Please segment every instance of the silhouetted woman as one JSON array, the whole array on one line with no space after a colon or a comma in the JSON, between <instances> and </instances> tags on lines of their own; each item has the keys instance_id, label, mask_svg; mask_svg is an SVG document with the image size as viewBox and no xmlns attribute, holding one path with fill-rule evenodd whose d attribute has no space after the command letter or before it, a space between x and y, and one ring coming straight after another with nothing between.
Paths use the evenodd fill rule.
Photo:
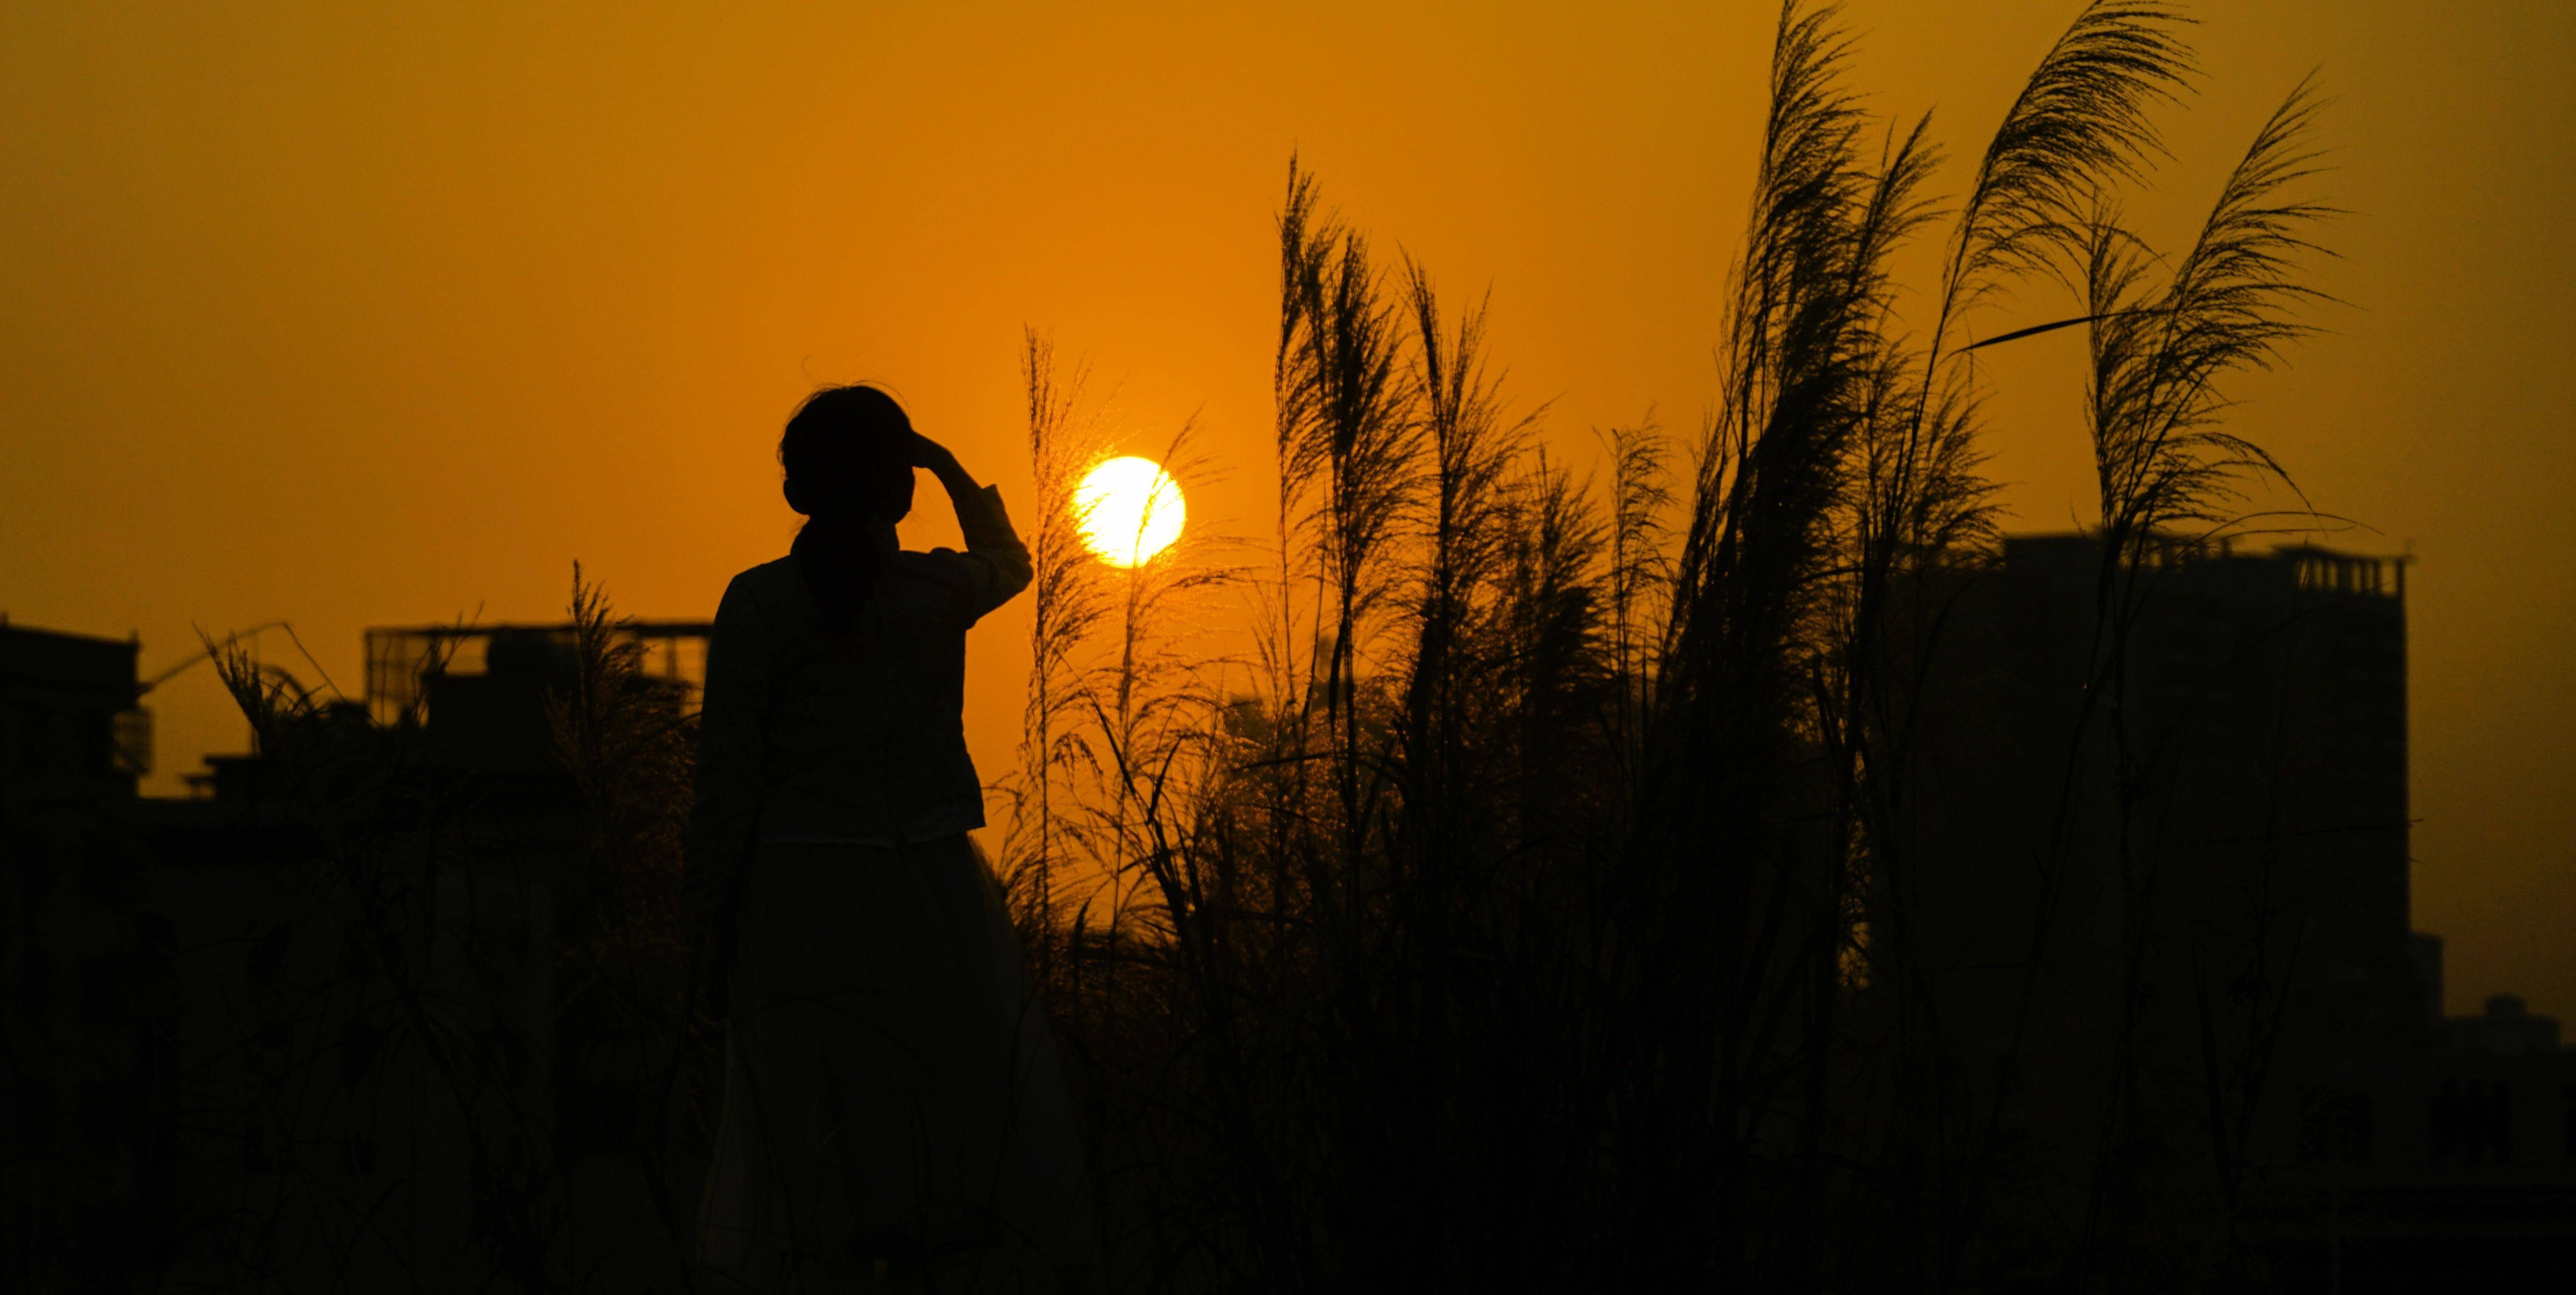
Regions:
<instances>
[{"instance_id":1,"label":"silhouetted woman","mask_svg":"<svg viewBox=\"0 0 2576 1295\"><path fill-rule=\"evenodd\" d=\"M914 432L903 409L882 390L856 385L817 392L791 417L779 446L787 504L808 517L788 556L737 575L721 600L708 657L687 899L730 982L726 1102L698 1227L701 1262L753 1290L1018 1288L1071 1255L1081 1231L1077 1137L1047 1028L993 876L965 833L984 824L980 783L968 756L960 721L966 629L1029 583L1029 560L992 487L979 487L947 450ZM915 468L927 468L947 488L967 550L902 551L894 524L911 509Z\"/></svg>"}]
</instances>

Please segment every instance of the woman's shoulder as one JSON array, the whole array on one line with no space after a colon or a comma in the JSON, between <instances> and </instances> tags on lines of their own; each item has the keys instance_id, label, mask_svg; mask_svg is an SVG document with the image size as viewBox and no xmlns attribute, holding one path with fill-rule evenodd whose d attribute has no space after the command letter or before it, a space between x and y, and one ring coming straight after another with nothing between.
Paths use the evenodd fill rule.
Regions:
<instances>
[{"instance_id":1,"label":"woman's shoulder","mask_svg":"<svg viewBox=\"0 0 2576 1295\"><path fill-rule=\"evenodd\" d=\"M887 571L906 583L936 587L950 594L966 594L979 584L983 571L979 559L953 549L942 547L924 551L906 549L892 555Z\"/></svg>"},{"instance_id":2,"label":"woman's shoulder","mask_svg":"<svg viewBox=\"0 0 2576 1295\"><path fill-rule=\"evenodd\" d=\"M803 593L801 578L795 558L791 554L750 568L735 575L729 583L719 605L719 616L728 609L736 612L755 611L795 599Z\"/></svg>"}]
</instances>

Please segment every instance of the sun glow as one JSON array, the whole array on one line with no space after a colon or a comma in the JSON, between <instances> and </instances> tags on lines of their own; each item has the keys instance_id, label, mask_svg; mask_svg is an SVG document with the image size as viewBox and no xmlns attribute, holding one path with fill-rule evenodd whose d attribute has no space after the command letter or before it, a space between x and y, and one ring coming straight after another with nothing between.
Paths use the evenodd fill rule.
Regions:
<instances>
[{"instance_id":1,"label":"sun glow","mask_svg":"<svg viewBox=\"0 0 2576 1295\"><path fill-rule=\"evenodd\" d=\"M1176 481L1152 460L1130 456L1109 459L1093 467L1076 490L1074 499L1086 545L1104 561L1116 567L1135 567L1153 559L1180 538L1186 513L1182 493Z\"/></svg>"}]
</instances>

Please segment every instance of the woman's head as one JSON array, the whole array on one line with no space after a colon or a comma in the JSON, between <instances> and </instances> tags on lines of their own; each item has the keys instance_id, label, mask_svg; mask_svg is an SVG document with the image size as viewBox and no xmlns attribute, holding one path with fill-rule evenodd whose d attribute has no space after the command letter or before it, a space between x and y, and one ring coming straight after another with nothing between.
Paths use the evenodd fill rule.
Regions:
<instances>
[{"instance_id":1,"label":"woman's head","mask_svg":"<svg viewBox=\"0 0 2576 1295\"><path fill-rule=\"evenodd\" d=\"M786 501L792 509L807 516L897 521L910 512L914 486L911 451L914 432L902 407L882 389L862 384L821 389L805 401L788 422L778 447Z\"/></svg>"}]
</instances>

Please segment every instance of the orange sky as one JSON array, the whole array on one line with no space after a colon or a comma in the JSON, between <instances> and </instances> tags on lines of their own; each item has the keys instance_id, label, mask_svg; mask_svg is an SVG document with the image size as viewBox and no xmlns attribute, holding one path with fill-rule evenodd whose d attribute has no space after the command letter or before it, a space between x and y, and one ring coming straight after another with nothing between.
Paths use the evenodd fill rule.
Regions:
<instances>
[{"instance_id":1,"label":"orange sky","mask_svg":"<svg viewBox=\"0 0 2576 1295\"><path fill-rule=\"evenodd\" d=\"M1347 217L1426 259L1454 295L1494 287L1493 341L1521 398L1554 398L1550 435L1580 462L1592 429L1654 408L1686 430L1712 392L1716 300L1743 215L1771 16L1765 4L896 6L104 5L23 0L0 11L0 606L21 623L143 637L147 671L188 651L195 632L288 618L339 681L355 688L364 625L558 616L576 557L637 615L705 616L729 573L782 552L793 520L776 498L771 446L785 411L818 380L885 380L980 473L1026 499L1014 358L1023 323L1091 359L1116 424L1150 445L1195 410L1234 480L1193 490L1191 514L1264 531L1275 264L1269 221L1294 147ZM2452 1010L2504 988L2576 1017L2576 686L2565 667L2576 615L2567 367L2576 8L2309 0L2206 7L2204 91L2168 116L2177 159L2136 205L2149 231L2176 238L2265 110L2311 66L2324 69L2340 221L2319 283L2345 300L2288 372L2244 384L2239 428L2272 446L2319 507L2374 527L2331 542L2386 552L2411 541L2417 924L2448 937ZM1954 153L1972 150L2073 3L1852 3L1863 81L1891 111L1929 108ZM2019 528L2064 527L2089 495L2073 332L1993 351L1994 451ZM1014 607L978 632L970 733L988 774L1005 768L1019 707L1025 621ZM202 750L240 747L243 727L202 670L158 694L163 792ZM1985 331L2053 316L2065 303L2041 293L2000 305Z\"/></svg>"}]
</instances>

